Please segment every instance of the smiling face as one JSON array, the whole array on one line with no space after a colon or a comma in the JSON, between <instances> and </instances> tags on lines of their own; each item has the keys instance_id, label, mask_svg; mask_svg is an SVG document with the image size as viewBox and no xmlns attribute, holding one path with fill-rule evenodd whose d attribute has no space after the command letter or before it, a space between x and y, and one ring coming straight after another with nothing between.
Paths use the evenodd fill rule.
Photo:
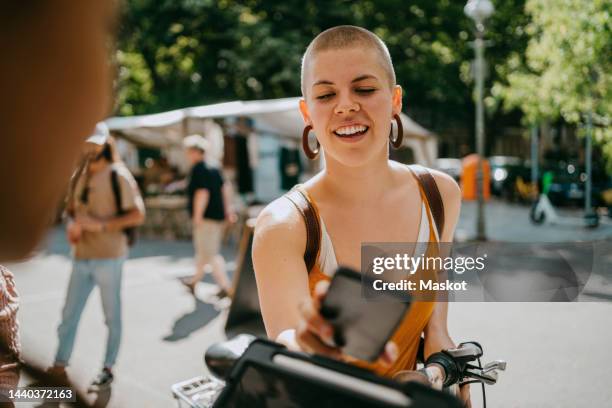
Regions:
<instances>
[{"instance_id":1,"label":"smiling face","mask_svg":"<svg viewBox=\"0 0 612 408\"><path fill-rule=\"evenodd\" d=\"M327 161L337 162L348 167L362 166L374 160L387 158L389 135L393 115L401 112L401 87L391 85L387 74L380 62L380 55L375 49L352 46L347 48L333 49L318 52L310 57L304 69L304 85L305 99L300 102L300 108L306 124L311 125L323 149Z\"/></svg>"}]
</instances>

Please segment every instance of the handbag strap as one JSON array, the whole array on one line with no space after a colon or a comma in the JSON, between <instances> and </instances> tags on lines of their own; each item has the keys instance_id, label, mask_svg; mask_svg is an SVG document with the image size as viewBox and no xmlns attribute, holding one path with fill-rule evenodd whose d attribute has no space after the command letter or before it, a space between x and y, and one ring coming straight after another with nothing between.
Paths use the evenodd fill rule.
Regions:
<instances>
[{"instance_id":1,"label":"handbag strap","mask_svg":"<svg viewBox=\"0 0 612 408\"><path fill-rule=\"evenodd\" d=\"M117 210L117 215L123 215L125 212L122 207L121 202L122 200L120 187L117 173L115 169L111 169L111 182L114 198L115 203Z\"/></svg>"},{"instance_id":2,"label":"handbag strap","mask_svg":"<svg viewBox=\"0 0 612 408\"><path fill-rule=\"evenodd\" d=\"M303 191L298 188L295 188L285 194L285 197L293 203L304 219L307 235L307 240L304 255L304 260L309 273L315 265L316 260L320 245L321 239L321 229L318 217L312 204L308 199Z\"/></svg>"},{"instance_id":3,"label":"handbag strap","mask_svg":"<svg viewBox=\"0 0 612 408\"><path fill-rule=\"evenodd\" d=\"M315 264L321 241L321 229L319 219L312 204L303 191L299 187L295 187L284 196L293 203L304 219L307 235L307 240L304 255L304 260L308 271L310 272ZM423 189L437 229L438 235L441 239L445 221L444 214L444 205L436 182L433 176L428 169L420 165L410 165L409 168L416 177Z\"/></svg>"},{"instance_id":4,"label":"handbag strap","mask_svg":"<svg viewBox=\"0 0 612 408\"><path fill-rule=\"evenodd\" d=\"M408 166L408 167L416 177L422 187L424 192L435 223L439 238L441 239L445 221L444 210L444 206L441 195L436 182L433 176L429 170L423 166L417 164L413 164Z\"/></svg>"}]
</instances>

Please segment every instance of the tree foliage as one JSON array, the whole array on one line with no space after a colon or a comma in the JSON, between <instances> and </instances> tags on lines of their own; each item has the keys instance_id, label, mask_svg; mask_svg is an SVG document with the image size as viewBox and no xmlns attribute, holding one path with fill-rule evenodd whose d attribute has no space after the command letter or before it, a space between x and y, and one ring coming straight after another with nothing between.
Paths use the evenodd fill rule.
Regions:
<instances>
[{"instance_id":1,"label":"tree foliage","mask_svg":"<svg viewBox=\"0 0 612 408\"><path fill-rule=\"evenodd\" d=\"M493 86L492 92L495 97L502 101L506 109L521 108L526 122L535 123L543 119L553 120L561 118L570 124L583 125L586 115L591 113L595 127L595 139L603 144L612 168L612 132L610 128L612 105L612 95L610 89L612 82L612 23L610 19L611 6L609 0L527 0L526 11L531 18L525 29L530 37L525 53L514 52L499 69L500 77L504 79Z\"/></svg>"},{"instance_id":2,"label":"tree foliage","mask_svg":"<svg viewBox=\"0 0 612 408\"><path fill-rule=\"evenodd\" d=\"M269 0L127 0L119 38L120 90L119 114L147 113L192 105L230 100L286 97L300 94L300 58L309 41L322 30L339 24L354 24L370 29L382 37L389 46L399 82L405 90L405 106L435 112L442 118L464 120L472 116L471 86L461 74L474 54L468 43L472 36L472 23L463 13L463 2L448 0L431 1L427 0L366 0L362 1L288 0L277 2ZM490 36L495 43L486 54L492 65L505 61L511 51L524 46L523 33L518 30L524 17L522 11L524 0L508 0L501 3L490 23ZM498 73L492 72L493 80Z\"/></svg>"}]
</instances>

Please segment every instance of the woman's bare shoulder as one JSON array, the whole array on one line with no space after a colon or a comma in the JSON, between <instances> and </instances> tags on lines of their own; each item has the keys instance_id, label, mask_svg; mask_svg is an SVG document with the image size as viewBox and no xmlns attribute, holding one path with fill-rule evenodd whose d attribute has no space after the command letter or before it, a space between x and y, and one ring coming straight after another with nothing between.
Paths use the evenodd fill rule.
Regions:
<instances>
[{"instance_id":1,"label":"woman's bare shoulder","mask_svg":"<svg viewBox=\"0 0 612 408\"><path fill-rule=\"evenodd\" d=\"M440 192L445 211L446 224L449 228L444 227L450 231L452 231L447 234L451 234L454 229L459 216L461 205L461 191L456 181L449 175L441 171L430 168L427 169L433 177ZM409 167L398 163L394 163L394 170L399 174L403 174L404 177L411 173ZM418 183L412 175L407 176L411 181L406 184L408 189L418 188Z\"/></svg>"},{"instance_id":2,"label":"woman's bare shoulder","mask_svg":"<svg viewBox=\"0 0 612 408\"><path fill-rule=\"evenodd\" d=\"M433 175L443 200L446 202L460 201L461 195L460 189L456 181L449 175L441 171L426 167L425 168ZM401 174L403 176L403 180L407 179L414 180L414 178L411 174L409 167L405 165L392 161L394 170L397 174ZM417 187L416 181L413 188Z\"/></svg>"},{"instance_id":3,"label":"woman's bare shoulder","mask_svg":"<svg viewBox=\"0 0 612 408\"><path fill-rule=\"evenodd\" d=\"M257 218L255 228L255 239L260 243L264 242L284 247L293 246L304 249L306 241L306 230L303 218L294 205L290 200L283 196L268 204L262 211Z\"/></svg>"},{"instance_id":4,"label":"woman's bare shoulder","mask_svg":"<svg viewBox=\"0 0 612 408\"><path fill-rule=\"evenodd\" d=\"M449 175L441 171L433 169L428 169L433 176L435 180L443 200L446 203L459 204L461 200L461 193L460 188L456 181Z\"/></svg>"}]
</instances>

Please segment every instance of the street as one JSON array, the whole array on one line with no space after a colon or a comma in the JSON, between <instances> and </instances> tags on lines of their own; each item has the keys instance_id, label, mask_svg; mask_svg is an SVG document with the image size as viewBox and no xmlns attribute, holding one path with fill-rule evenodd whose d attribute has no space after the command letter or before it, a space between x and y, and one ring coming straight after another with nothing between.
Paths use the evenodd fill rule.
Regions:
<instances>
[{"instance_id":1,"label":"street","mask_svg":"<svg viewBox=\"0 0 612 408\"><path fill-rule=\"evenodd\" d=\"M449 332L456 342L475 340L483 345L485 353L483 363L497 359L508 360L507 371L501 373L498 384L487 388L487 401L490 407L603 407L612 404L612 390L610 386L612 353L609 348L612 343L612 302L608 302L561 303L453 303L449 305ZM197 296L205 301L196 300L187 292L177 278L191 274L192 254L191 242L141 239L125 265L123 287L123 339L111 394L88 395L97 406L120 407L175 407L170 390L172 384L204 373L203 353L210 344L223 338L223 326L227 304L212 301L213 285L204 283L199 289ZM51 365L57 344L56 334L70 271L69 250L60 226L50 232L45 248L29 262L7 265L14 272L21 297L20 319L23 350L28 359L44 366ZM572 224L556 226L532 226L528 219L528 208L497 202L487 204L487 231L490 238L499 241L522 242L596 240L612 237L612 225L608 220L596 230L587 230ZM106 331L98 294L95 290L83 313L68 375L76 386L84 390L100 369L106 340ZM467 240L474 229L474 203L465 203L456 237ZM481 387L472 385L471 392L474 407L481 406ZM227 246L224 251L227 260L232 260L235 247ZM580 212L568 210L567 215L578 217ZM606 286L612 291L612 281L603 281ZM27 385L29 380L23 377L22 384ZM33 404L18 404L25 407Z\"/></svg>"}]
</instances>

